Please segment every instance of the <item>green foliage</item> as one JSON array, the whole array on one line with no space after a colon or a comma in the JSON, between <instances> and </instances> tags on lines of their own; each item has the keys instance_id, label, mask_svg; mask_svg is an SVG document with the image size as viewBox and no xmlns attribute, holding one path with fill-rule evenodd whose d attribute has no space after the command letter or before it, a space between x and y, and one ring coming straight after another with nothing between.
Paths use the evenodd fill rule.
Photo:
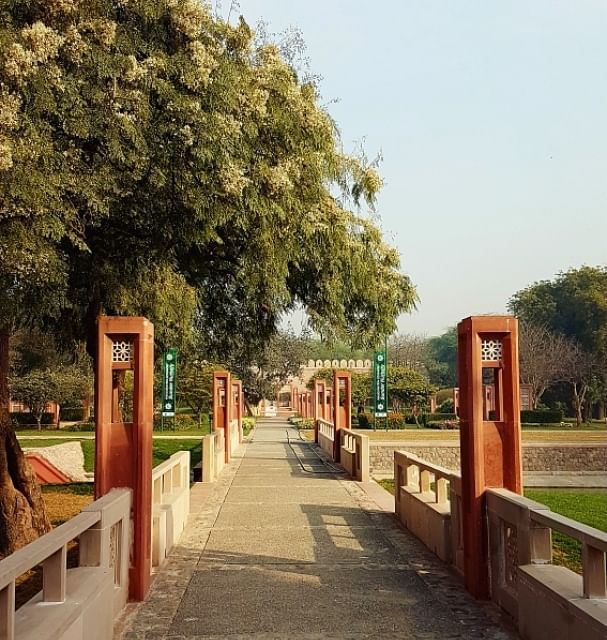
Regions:
<instances>
[{"instance_id":1,"label":"green foliage","mask_svg":"<svg viewBox=\"0 0 607 640\"><path fill-rule=\"evenodd\" d=\"M317 338L310 338L308 343L306 360L310 359L315 360L351 360L362 360L371 359L372 355L372 350L354 348L348 343L342 340L334 340L330 342L324 341Z\"/></svg>"},{"instance_id":2,"label":"green foliage","mask_svg":"<svg viewBox=\"0 0 607 640\"><path fill-rule=\"evenodd\" d=\"M246 436L252 431L255 426L256 422L256 418L254 417L244 417L242 420L243 431L243 435Z\"/></svg>"},{"instance_id":3,"label":"green foliage","mask_svg":"<svg viewBox=\"0 0 607 640\"><path fill-rule=\"evenodd\" d=\"M441 404L447 400L453 401L453 388L452 387L448 388L443 388L439 389L436 393L436 399L439 404Z\"/></svg>"},{"instance_id":4,"label":"green foliage","mask_svg":"<svg viewBox=\"0 0 607 640\"><path fill-rule=\"evenodd\" d=\"M10 416L13 423L18 426L23 426L35 424L37 423L37 421L33 414L29 412L11 412ZM54 416L53 414L48 412L44 412L41 417L40 421L42 425L48 425L53 424Z\"/></svg>"},{"instance_id":5,"label":"green foliage","mask_svg":"<svg viewBox=\"0 0 607 640\"><path fill-rule=\"evenodd\" d=\"M300 305L306 309L312 327L326 337L346 337L354 344L369 344L392 332L398 315L413 308L417 296L409 278L401 273L398 252L386 244L376 223L344 206L372 205L382 182L371 162L342 153L334 124L319 104L316 89L299 78L274 44L255 45L254 33L242 19L235 27L213 17L205 3L141 1L80 3L54 0L1 1L0 48L0 288L8 315L45 317L65 339L86 339L93 354L95 319L99 313L147 315L155 324L158 349L174 346L184 350L192 341L193 324L205 337L211 359L224 361L253 344L263 345L276 331L282 315Z\"/></svg>"},{"instance_id":6,"label":"green foliage","mask_svg":"<svg viewBox=\"0 0 607 640\"><path fill-rule=\"evenodd\" d=\"M440 404L439 408L439 412L442 413L453 413L454 409L454 402L452 398L450 398L445 400Z\"/></svg>"},{"instance_id":7,"label":"green foliage","mask_svg":"<svg viewBox=\"0 0 607 640\"><path fill-rule=\"evenodd\" d=\"M456 327L452 327L440 336L430 338L428 342L428 347L433 360L437 363L435 367L429 370L430 379L432 383L442 387L454 387L457 383L456 375L457 367L457 331Z\"/></svg>"},{"instance_id":8,"label":"green foliage","mask_svg":"<svg viewBox=\"0 0 607 640\"><path fill-rule=\"evenodd\" d=\"M582 422L584 409L588 414L591 403L607 400L607 267L584 267L559 273L553 280L540 281L516 293L509 302L509 309L527 324L546 328L555 334L571 339L565 371L559 378L567 381L571 387L578 426Z\"/></svg>"},{"instance_id":9,"label":"green foliage","mask_svg":"<svg viewBox=\"0 0 607 640\"><path fill-rule=\"evenodd\" d=\"M395 409L416 404L422 406L426 404L430 395L433 391L433 388L422 374L409 368L389 365L387 375L389 400Z\"/></svg>"},{"instance_id":10,"label":"green foliage","mask_svg":"<svg viewBox=\"0 0 607 640\"><path fill-rule=\"evenodd\" d=\"M447 419L445 420L427 420L425 424L425 428L432 429L451 430L459 428L459 423L457 419Z\"/></svg>"},{"instance_id":11,"label":"green foliage","mask_svg":"<svg viewBox=\"0 0 607 640\"><path fill-rule=\"evenodd\" d=\"M238 350L238 356L228 359L228 367L241 379L245 396L248 402L258 403L262 398L274 398L282 386L288 383L290 379L299 375L301 368L301 364L306 358L309 340L308 334L296 335L291 328L278 332L262 345L249 345L242 350ZM247 357L243 358L243 350Z\"/></svg>"},{"instance_id":12,"label":"green foliage","mask_svg":"<svg viewBox=\"0 0 607 640\"><path fill-rule=\"evenodd\" d=\"M545 326L555 332L574 339L582 345L585 349L598 352L604 350L607 345L607 267L590 267L586 266L558 274L554 280L538 282L516 293L509 302L509 309L520 318L540 326Z\"/></svg>"},{"instance_id":13,"label":"green foliage","mask_svg":"<svg viewBox=\"0 0 607 640\"><path fill-rule=\"evenodd\" d=\"M315 372L308 381L306 386L308 390L314 390L314 380L324 380L327 384L328 387L332 387L334 372L334 370L330 368L325 368L315 371Z\"/></svg>"},{"instance_id":14,"label":"green foliage","mask_svg":"<svg viewBox=\"0 0 607 640\"><path fill-rule=\"evenodd\" d=\"M442 412L424 414L427 421L440 421L453 420L457 420L456 414L452 412L444 412L440 411Z\"/></svg>"},{"instance_id":15,"label":"green foliage","mask_svg":"<svg viewBox=\"0 0 607 640\"><path fill-rule=\"evenodd\" d=\"M553 424L562 422L563 418L563 414L562 410L522 410L520 416L521 423L534 424Z\"/></svg>"},{"instance_id":16,"label":"green foliage","mask_svg":"<svg viewBox=\"0 0 607 640\"><path fill-rule=\"evenodd\" d=\"M314 420L311 418L294 418L291 422L297 429L304 430L309 430L314 428Z\"/></svg>"},{"instance_id":17,"label":"green foliage","mask_svg":"<svg viewBox=\"0 0 607 640\"><path fill-rule=\"evenodd\" d=\"M177 386L177 396L179 404L186 404L199 421L212 410L212 402L213 372L221 367L205 361L200 362L187 357L180 357L178 361Z\"/></svg>"},{"instance_id":18,"label":"green foliage","mask_svg":"<svg viewBox=\"0 0 607 640\"><path fill-rule=\"evenodd\" d=\"M84 411L83 407L64 407L62 406L60 411L61 413L61 419L64 421L74 422L78 422L83 421L84 417Z\"/></svg>"},{"instance_id":19,"label":"green foliage","mask_svg":"<svg viewBox=\"0 0 607 640\"><path fill-rule=\"evenodd\" d=\"M374 415L367 413L361 413L357 415L358 424L359 428L365 429L371 427L374 421Z\"/></svg>"},{"instance_id":20,"label":"green foliage","mask_svg":"<svg viewBox=\"0 0 607 640\"><path fill-rule=\"evenodd\" d=\"M12 397L26 406L30 411L40 430L42 417L48 404L56 400L59 394L59 388L56 377L49 371L34 370L22 376L11 380Z\"/></svg>"}]
</instances>

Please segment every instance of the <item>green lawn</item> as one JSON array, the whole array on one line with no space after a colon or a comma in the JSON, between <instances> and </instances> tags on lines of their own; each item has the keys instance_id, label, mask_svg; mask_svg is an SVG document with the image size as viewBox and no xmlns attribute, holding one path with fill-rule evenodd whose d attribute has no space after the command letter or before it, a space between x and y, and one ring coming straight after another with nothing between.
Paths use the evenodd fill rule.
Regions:
<instances>
[{"instance_id":1,"label":"green lawn","mask_svg":"<svg viewBox=\"0 0 607 640\"><path fill-rule=\"evenodd\" d=\"M162 462L166 460L175 453L183 450L191 452L191 467L195 466L202 459L202 444L200 439L184 440L163 440L155 439L153 442L153 460L152 465L155 467Z\"/></svg>"},{"instance_id":2,"label":"green lawn","mask_svg":"<svg viewBox=\"0 0 607 640\"><path fill-rule=\"evenodd\" d=\"M384 479L376 481L387 491L394 495L395 493L395 484L393 479Z\"/></svg>"},{"instance_id":3,"label":"green lawn","mask_svg":"<svg viewBox=\"0 0 607 640\"><path fill-rule=\"evenodd\" d=\"M603 531L607 532L607 491L562 490L558 489L525 489L525 496L547 506L553 511ZM581 555L581 543L569 537L554 531L553 536L553 562L567 567L580 574L582 568Z\"/></svg>"},{"instance_id":4,"label":"green lawn","mask_svg":"<svg viewBox=\"0 0 607 640\"><path fill-rule=\"evenodd\" d=\"M161 439L153 439L153 458L152 465L155 467L175 453L182 450L187 450L191 452L191 467L195 466L201 460L202 454L202 445L200 439L181 439L177 440ZM95 444L94 440L81 440L73 437L68 440L75 440L80 442L84 456L84 465L85 471L90 472L94 471L94 466ZM34 440L24 439L20 439L21 447L38 448L52 446L65 443L66 438L59 438L55 439Z\"/></svg>"}]
</instances>

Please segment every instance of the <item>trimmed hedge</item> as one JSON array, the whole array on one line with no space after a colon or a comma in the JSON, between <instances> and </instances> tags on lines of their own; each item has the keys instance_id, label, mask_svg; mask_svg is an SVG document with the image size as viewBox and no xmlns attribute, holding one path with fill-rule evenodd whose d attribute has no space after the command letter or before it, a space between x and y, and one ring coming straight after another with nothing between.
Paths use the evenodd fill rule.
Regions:
<instances>
[{"instance_id":1,"label":"trimmed hedge","mask_svg":"<svg viewBox=\"0 0 607 640\"><path fill-rule=\"evenodd\" d=\"M442 421L457 420L458 418L455 413L450 413L439 412L433 413L426 414L426 422L434 421L438 422Z\"/></svg>"},{"instance_id":2,"label":"trimmed hedge","mask_svg":"<svg viewBox=\"0 0 607 640\"><path fill-rule=\"evenodd\" d=\"M452 430L459 429L459 422L456 420L446 420L444 421L428 421L426 425L427 428L431 429Z\"/></svg>"},{"instance_id":3,"label":"trimmed hedge","mask_svg":"<svg viewBox=\"0 0 607 640\"><path fill-rule=\"evenodd\" d=\"M36 420L33 415L29 412L11 412L10 415L12 421L18 426L24 426L35 425L37 424ZM54 424L54 415L49 412L43 413L41 422L43 425L47 425Z\"/></svg>"},{"instance_id":4,"label":"trimmed hedge","mask_svg":"<svg viewBox=\"0 0 607 640\"><path fill-rule=\"evenodd\" d=\"M560 410L522 410L520 413L520 419L521 423L532 424L550 424L561 423L563 420L563 412ZM494 411L489 411L489 420L495 420L496 412Z\"/></svg>"},{"instance_id":5,"label":"trimmed hedge","mask_svg":"<svg viewBox=\"0 0 607 640\"><path fill-rule=\"evenodd\" d=\"M559 423L563 421L563 410L522 410L520 418L522 423L549 424Z\"/></svg>"},{"instance_id":6,"label":"trimmed hedge","mask_svg":"<svg viewBox=\"0 0 607 640\"><path fill-rule=\"evenodd\" d=\"M60 413L60 417L61 421L79 422L84 420L84 407L61 407Z\"/></svg>"}]
</instances>

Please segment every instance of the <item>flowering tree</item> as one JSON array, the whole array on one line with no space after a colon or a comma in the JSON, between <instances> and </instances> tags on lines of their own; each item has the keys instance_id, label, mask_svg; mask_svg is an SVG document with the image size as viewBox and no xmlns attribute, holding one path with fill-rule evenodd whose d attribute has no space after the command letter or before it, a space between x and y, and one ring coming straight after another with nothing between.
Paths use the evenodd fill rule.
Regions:
<instances>
[{"instance_id":1,"label":"flowering tree","mask_svg":"<svg viewBox=\"0 0 607 640\"><path fill-rule=\"evenodd\" d=\"M407 276L401 273L398 253L384 242L379 227L362 213L358 206L372 206L382 182L373 164L346 154L340 149L334 123L319 105L315 85L301 80L275 44L259 42L243 18L233 25L212 16L205 3L194 0L0 0L0 287L14 296L16 314L0 325L0 335L10 336L14 317L51 321L64 339L85 339L94 358L96 319L100 313L147 315L155 324L158 347L187 343L195 326L203 334L211 359L225 361L255 344L261 347L277 332L282 315L300 305L307 310L312 327L326 335L345 335L362 345L394 331L396 317L415 303L415 291ZM52 305L27 305L28 283L52 284L52 295L37 297ZM6 364L0 343L0 405L6 404ZM4 445L22 460L17 442L0 438L0 458ZM28 248L18 260L13 257L21 237L30 238ZM23 482L6 476L4 485L20 494ZM12 540L0 549L11 549L23 541ZM27 510L33 501L25 498L21 507Z\"/></svg>"}]
</instances>

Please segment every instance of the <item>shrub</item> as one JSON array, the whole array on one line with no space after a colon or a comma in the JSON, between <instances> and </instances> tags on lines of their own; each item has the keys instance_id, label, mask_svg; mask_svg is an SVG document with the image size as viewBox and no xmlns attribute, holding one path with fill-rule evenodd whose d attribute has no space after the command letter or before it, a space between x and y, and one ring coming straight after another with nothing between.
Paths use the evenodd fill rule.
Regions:
<instances>
[{"instance_id":1,"label":"shrub","mask_svg":"<svg viewBox=\"0 0 607 640\"><path fill-rule=\"evenodd\" d=\"M433 429L450 430L455 429L459 429L459 422L456 420L445 420L441 421L428 421L426 424L427 428Z\"/></svg>"},{"instance_id":2,"label":"shrub","mask_svg":"<svg viewBox=\"0 0 607 640\"><path fill-rule=\"evenodd\" d=\"M160 430L162 425L163 430L182 431L196 430L199 428L198 421L190 414L178 414L174 417L170 418L165 418L162 422L160 418L156 418L154 422L154 430Z\"/></svg>"},{"instance_id":3,"label":"shrub","mask_svg":"<svg viewBox=\"0 0 607 640\"><path fill-rule=\"evenodd\" d=\"M373 415L365 413L359 413L358 416L358 426L362 429L366 429L371 428L373 419Z\"/></svg>"},{"instance_id":4,"label":"shrub","mask_svg":"<svg viewBox=\"0 0 607 640\"><path fill-rule=\"evenodd\" d=\"M79 422L84 420L84 407L61 407L60 416L61 421Z\"/></svg>"},{"instance_id":5,"label":"shrub","mask_svg":"<svg viewBox=\"0 0 607 640\"><path fill-rule=\"evenodd\" d=\"M405 417L401 412L393 411L388 414L387 423L388 421L388 428L393 429L400 429L404 427L405 421Z\"/></svg>"},{"instance_id":6,"label":"shrub","mask_svg":"<svg viewBox=\"0 0 607 640\"><path fill-rule=\"evenodd\" d=\"M30 412L12 412L10 415L12 421L14 425L19 426L24 426L37 425L36 419L34 417ZM41 422L43 425L47 425L54 424L54 415L49 412L43 413Z\"/></svg>"},{"instance_id":7,"label":"shrub","mask_svg":"<svg viewBox=\"0 0 607 640\"><path fill-rule=\"evenodd\" d=\"M94 421L88 420L80 422L72 424L68 427L68 431L77 432L95 432L95 425Z\"/></svg>"},{"instance_id":8,"label":"shrub","mask_svg":"<svg viewBox=\"0 0 607 640\"><path fill-rule=\"evenodd\" d=\"M445 421L456 420L458 419L455 413L449 412L440 412L436 413L431 413L426 415L426 421Z\"/></svg>"},{"instance_id":9,"label":"shrub","mask_svg":"<svg viewBox=\"0 0 607 640\"><path fill-rule=\"evenodd\" d=\"M454 411L454 404L453 399L447 399L440 404L439 408L439 412L442 413L453 413Z\"/></svg>"},{"instance_id":10,"label":"shrub","mask_svg":"<svg viewBox=\"0 0 607 640\"><path fill-rule=\"evenodd\" d=\"M252 417L243 417L242 420L243 433L246 437L249 433L254 427L256 423L256 418Z\"/></svg>"},{"instance_id":11,"label":"shrub","mask_svg":"<svg viewBox=\"0 0 607 640\"><path fill-rule=\"evenodd\" d=\"M520 418L522 423L549 424L563 422L563 410L522 410Z\"/></svg>"},{"instance_id":12,"label":"shrub","mask_svg":"<svg viewBox=\"0 0 607 640\"><path fill-rule=\"evenodd\" d=\"M411 414L406 416L405 424L416 425L420 427L425 427L426 423L426 418L427 420L426 414L419 414L416 420L416 415Z\"/></svg>"}]
</instances>

